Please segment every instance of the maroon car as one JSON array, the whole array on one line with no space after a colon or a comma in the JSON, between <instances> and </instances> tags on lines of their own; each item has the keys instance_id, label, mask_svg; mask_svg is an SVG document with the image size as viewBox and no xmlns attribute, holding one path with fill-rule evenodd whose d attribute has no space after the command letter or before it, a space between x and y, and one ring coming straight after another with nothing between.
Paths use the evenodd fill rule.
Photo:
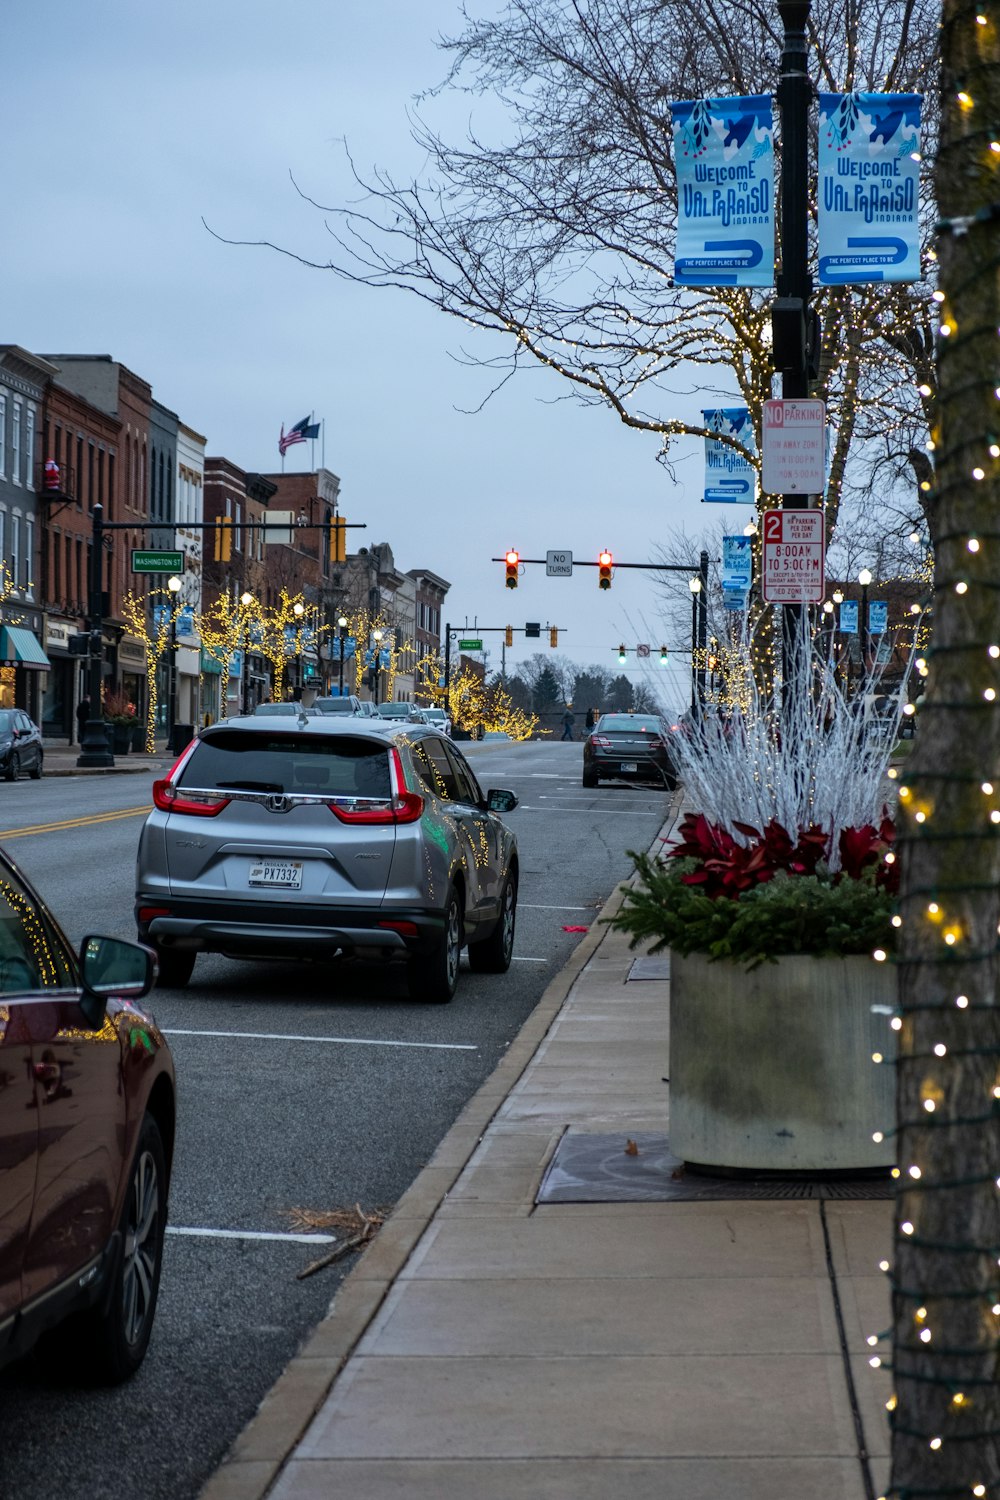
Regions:
<instances>
[{"instance_id":1,"label":"maroon car","mask_svg":"<svg viewBox=\"0 0 1000 1500\"><path fill-rule=\"evenodd\" d=\"M0 1366L36 1346L60 1369L98 1380L118 1381L133 1373L143 1359L152 1327L158 1291L175 1120L175 1080L170 1052L153 1020L135 1004L155 981L155 959L148 949L119 939L89 935L76 955L43 902L8 857L0 854Z\"/></svg>"}]
</instances>

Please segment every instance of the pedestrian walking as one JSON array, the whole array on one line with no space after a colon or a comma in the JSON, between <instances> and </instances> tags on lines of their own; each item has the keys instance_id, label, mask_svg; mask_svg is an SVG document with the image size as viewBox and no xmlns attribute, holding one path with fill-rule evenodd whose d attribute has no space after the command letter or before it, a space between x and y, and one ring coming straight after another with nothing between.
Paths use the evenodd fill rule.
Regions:
<instances>
[{"instance_id":1,"label":"pedestrian walking","mask_svg":"<svg viewBox=\"0 0 1000 1500\"><path fill-rule=\"evenodd\" d=\"M598 716L597 711L593 708L588 708L585 719L585 726L588 733L593 730Z\"/></svg>"},{"instance_id":2,"label":"pedestrian walking","mask_svg":"<svg viewBox=\"0 0 1000 1500\"><path fill-rule=\"evenodd\" d=\"M90 700L88 696L84 696L79 702L76 711L76 717L78 736L78 743L82 745L84 739L85 727L91 716L90 707Z\"/></svg>"},{"instance_id":3,"label":"pedestrian walking","mask_svg":"<svg viewBox=\"0 0 1000 1500\"><path fill-rule=\"evenodd\" d=\"M575 717L571 709L568 706L563 718L563 732L561 738L563 740L574 740L574 735Z\"/></svg>"}]
</instances>

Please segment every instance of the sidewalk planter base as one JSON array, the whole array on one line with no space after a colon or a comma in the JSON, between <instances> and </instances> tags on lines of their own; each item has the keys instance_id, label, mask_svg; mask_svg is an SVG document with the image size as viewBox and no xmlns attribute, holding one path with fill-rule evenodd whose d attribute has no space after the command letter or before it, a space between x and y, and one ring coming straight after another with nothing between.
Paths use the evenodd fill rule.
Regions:
<instances>
[{"instance_id":1,"label":"sidewalk planter base","mask_svg":"<svg viewBox=\"0 0 1000 1500\"><path fill-rule=\"evenodd\" d=\"M672 954L670 994L670 1146L675 1155L689 1163L719 1169L798 1172L855 1171L892 1165L895 1081L893 1034L887 1022L896 1004L895 970L866 957L826 958L787 956L749 972L737 964ZM890 1136L879 1144L871 1138L879 1130ZM879 1051L887 1060L878 1066L871 1059Z\"/></svg>"}]
</instances>

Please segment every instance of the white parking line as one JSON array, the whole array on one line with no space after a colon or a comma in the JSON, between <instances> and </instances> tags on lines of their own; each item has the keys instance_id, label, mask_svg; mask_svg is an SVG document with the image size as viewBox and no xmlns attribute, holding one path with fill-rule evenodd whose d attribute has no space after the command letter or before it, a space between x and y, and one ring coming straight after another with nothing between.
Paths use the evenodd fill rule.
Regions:
<instances>
[{"instance_id":1,"label":"white parking line","mask_svg":"<svg viewBox=\"0 0 1000 1500\"><path fill-rule=\"evenodd\" d=\"M316 1036L312 1035L255 1033L232 1031L169 1028L162 1031L166 1037L183 1036L198 1036L222 1038L334 1044L368 1046L380 1046L417 1049L477 1051L479 1047L469 1044L444 1044L337 1036Z\"/></svg>"},{"instance_id":2,"label":"white parking line","mask_svg":"<svg viewBox=\"0 0 1000 1500\"><path fill-rule=\"evenodd\" d=\"M592 906L543 905L518 902L518 910L530 909L560 911L593 911L597 909Z\"/></svg>"},{"instance_id":3,"label":"white parking line","mask_svg":"<svg viewBox=\"0 0 1000 1500\"><path fill-rule=\"evenodd\" d=\"M526 804L520 804L519 810L550 811L561 814L568 811L594 812L593 805L570 808L561 807L557 809L548 809ZM619 807L613 807L606 810L612 812L617 816L631 816L648 818L654 815L655 809L647 811L638 811L623 809Z\"/></svg>"},{"instance_id":4,"label":"white parking line","mask_svg":"<svg viewBox=\"0 0 1000 1500\"><path fill-rule=\"evenodd\" d=\"M546 964L549 960L542 958L527 957L513 956L511 962L526 962Z\"/></svg>"},{"instance_id":5,"label":"white parking line","mask_svg":"<svg viewBox=\"0 0 1000 1500\"><path fill-rule=\"evenodd\" d=\"M214 1228L185 1227L166 1225L166 1234L192 1237L309 1243L314 1244L327 1244L336 1242L336 1236L317 1233L271 1232L243 1231Z\"/></svg>"}]
</instances>

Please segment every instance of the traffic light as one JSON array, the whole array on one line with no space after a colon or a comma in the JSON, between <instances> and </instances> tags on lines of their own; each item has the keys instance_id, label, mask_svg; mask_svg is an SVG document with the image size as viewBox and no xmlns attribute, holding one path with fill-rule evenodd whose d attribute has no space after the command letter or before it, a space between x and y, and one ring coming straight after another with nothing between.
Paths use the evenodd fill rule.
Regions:
<instances>
[{"instance_id":1,"label":"traffic light","mask_svg":"<svg viewBox=\"0 0 1000 1500\"><path fill-rule=\"evenodd\" d=\"M599 566L599 589L604 590L610 589L613 558L609 551L605 550L599 554L598 562Z\"/></svg>"},{"instance_id":2,"label":"traffic light","mask_svg":"<svg viewBox=\"0 0 1000 1500\"><path fill-rule=\"evenodd\" d=\"M342 563L346 561L346 520L341 517L335 517L330 521L329 538L329 562L334 563Z\"/></svg>"},{"instance_id":3,"label":"traffic light","mask_svg":"<svg viewBox=\"0 0 1000 1500\"><path fill-rule=\"evenodd\" d=\"M506 588L515 589L518 585L519 563L519 553L514 550L508 550L505 555L506 571Z\"/></svg>"},{"instance_id":4,"label":"traffic light","mask_svg":"<svg viewBox=\"0 0 1000 1500\"><path fill-rule=\"evenodd\" d=\"M623 643L619 645L618 652L618 659L620 664L625 664L627 657L626 645Z\"/></svg>"},{"instance_id":5,"label":"traffic light","mask_svg":"<svg viewBox=\"0 0 1000 1500\"><path fill-rule=\"evenodd\" d=\"M550 647L555 648L558 644L558 628L554 626L550 626Z\"/></svg>"},{"instance_id":6,"label":"traffic light","mask_svg":"<svg viewBox=\"0 0 1000 1500\"><path fill-rule=\"evenodd\" d=\"M232 552L232 521L228 518L224 518L218 523L215 535L214 557L216 562L230 562Z\"/></svg>"},{"instance_id":7,"label":"traffic light","mask_svg":"<svg viewBox=\"0 0 1000 1500\"><path fill-rule=\"evenodd\" d=\"M668 664L668 651L666 646L662 645L660 649L660 664L664 666Z\"/></svg>"},{"instance_id":8,"label":"traffic light","mask_svg":"<svg viewBox=\"0 0 1000 1500\"><path fill-rule=\"evenodd\" d=\"M513 646L514 631L512 625L507 625L505 631L505 644L508 648Z\"/></svg>"}]
</instances>

